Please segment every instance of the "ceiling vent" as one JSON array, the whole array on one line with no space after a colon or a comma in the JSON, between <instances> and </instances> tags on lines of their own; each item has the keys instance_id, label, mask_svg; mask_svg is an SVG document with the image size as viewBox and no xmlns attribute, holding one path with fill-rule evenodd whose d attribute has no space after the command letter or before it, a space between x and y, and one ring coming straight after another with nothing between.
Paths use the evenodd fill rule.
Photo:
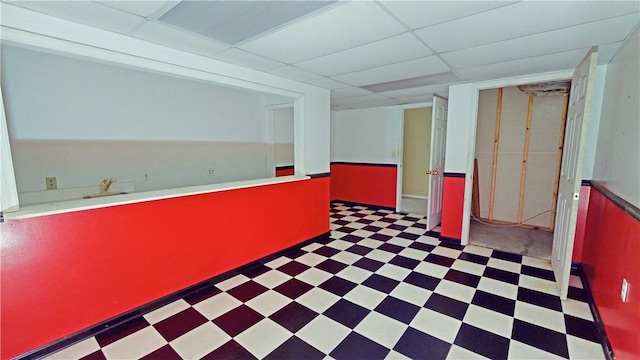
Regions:
<instances>
[{"instance_id":1,"label":"ceiling vent","mask_svg":"<svg viewBox=\"0 0 640 360\"><path fill-rule=\"evenodd\" d=\"M177 28L191 32L207 38L231 45L235 45L312 13L320 9L335 3L337 1L182 1L157 20Z\"/></svg>"}]
</instances>

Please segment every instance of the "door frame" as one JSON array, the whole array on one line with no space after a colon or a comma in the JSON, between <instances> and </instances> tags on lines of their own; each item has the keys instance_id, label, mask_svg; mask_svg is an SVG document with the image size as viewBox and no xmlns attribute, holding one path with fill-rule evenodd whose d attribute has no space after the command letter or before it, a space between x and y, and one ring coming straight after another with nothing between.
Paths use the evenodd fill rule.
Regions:
<instances>
[{"instance_id":1,"label":"door frame","mask_svg":"<svg viewBox=\"0 0 640 360\"><path fill-rule=\"evenodd\" d=\"M397 166L397 170L396 203L396 212L400 212L401 210L402 193L403 169L404 141L405 110L415 109L419 108L432 107L433 103L431 100L430 102L426 102L413 104L408 104L399 106L399 122L399 132Z\"/></svg>"},{"instance_id":2,"label":"door frame","mask_svg":"<svg viewBox=\"0 0 640 360\"><path fill-rule=\"evenodd\" d=\"M296 122L296 107L294 102L280 104L270 105L264 106L265 116L265 124L266 144L265 153L266 157L265 172L268 177L275 177L276 158L275 151L275 119L274 115L275 111L283 109L292 108L294 109L294 154L295 152L295 146L296 138L295 134ZM269 146L271 146L272 151L267 151ZM294 155L294 168L295 166L295 154Z\"/></svg>"},{"instance_id":3,"label":"door frame","mask_svg":"<svg viewBox=\"0 0 640 360\"><path fill-rule=\"evenodd\" d=\"M533 75L486 81L479 82L470 84L472 88L472 93L468 99L472 104L473 111L469 115L471 121L468 136L468 146L467 161L465 175L465 186L463 206L462 224L461 245L469 245L469 233L471 216L473 181L473 174L475 154L478 113L479 91L481 90L522 85L550 81L566 79L572 79L574 69L562 71Z\"/></svg>"}]
</instances>

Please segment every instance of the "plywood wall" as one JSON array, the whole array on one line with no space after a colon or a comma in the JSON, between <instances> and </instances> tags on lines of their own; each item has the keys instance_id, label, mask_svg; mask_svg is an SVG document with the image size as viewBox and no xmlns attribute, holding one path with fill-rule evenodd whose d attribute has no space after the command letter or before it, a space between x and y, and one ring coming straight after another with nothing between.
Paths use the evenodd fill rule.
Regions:
<instances>
[{"instance_id":1,"label":"plywood wall","mask_svg":"<svg viewBox=\"0 0 640 360\"><path fill-rule=\"evenodd\" d=\"M493 89L480 91L476 145L476 157L478 161L478 176L480 199L480 212L481 218L513 223L517 223L519 213L523 221L552 208L554 201L555 171L557 163L558 143L562 124L563 96L534 97L532 102L528 148L525 147L530 97L516 87L502 88L502 101L500 107L498 103L499 89ZM548 214L526 223L545 228L551 228L551 218ZM495 182L492 211L490 211L494 162L495 160ZM500 112L500 123L497 150L495 153L497 115ZM523 172L523 163L526 168Z\"/></svg>"},{"instance_id":2,"label":"plywood wall","mask_svg":"<svg viewBox=\"0 0 640 360\"><path fill-rule=\"evenodd\" d=\"M429 170L430 162L431 134L432 107L427 108L407 109L404 113L404 133L403 156L403 194L409 195L428 196L429 190L429 186L428 177L425 172Z\"/></svg>"}]
</instances>

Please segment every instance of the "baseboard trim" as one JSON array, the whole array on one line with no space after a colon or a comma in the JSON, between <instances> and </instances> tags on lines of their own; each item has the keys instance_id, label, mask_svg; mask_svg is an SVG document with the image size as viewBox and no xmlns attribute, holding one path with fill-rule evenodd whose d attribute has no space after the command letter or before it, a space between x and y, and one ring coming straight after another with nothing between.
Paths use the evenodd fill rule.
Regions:
<instances>
[{"instance_id":1,"label":"baseboard trim","mask_svg":"<svg viewBox=\"0 0 640 360\"><path fill-rule=\"evenodd\" d=\"M328 241L331 232L326 232L277 252L233 269L173 293L99 323L25 353L14 358L14 360L24 360L39 359L45 357L93 336L97 335L116 326L121 325L144 314L162 307L188 295L201 291L208 287L232 277L238 274L262 265L281 256L314 242Z\"/></svg>"},{"instance_id":2,"label":"baseboard trim","mask_svg":"<svg viewBox=\"0 0 640 360\"><path fill-rule=\"evenodd\" d=\"M444 242L455 243L458 245L462 244L461 243L461 239L457 238L444 236L440 236L439 239L440 241Z\"/></svg>"},{"instance_id":3,"label":"baseboard trim","mask_svg":"<svg viewBox=\"0 0 640 360\"><path fill-rule=\"evenodd\" d=\"M347 201L345 200L335 199L330 201L331 206L335 203L341 203L348 206L364 206L369 208L373 210L389 210L395 213L396 209L392 207L383 206L372 204L363 203L357 202Z\"/></svg>"},{"instance_id":4,"label":"baseboard trim","mask_svg":"<svg viewBox=\"0 0 640 360\"><path fill-rule=\"evenodd\" d=\"M591 291L588 280L581 263L573 262L571 266L572 273L577 274L580 278L588 297L589 306L599 335L601 339L601 344L606 360L614 360L615 358L611 344L607 336L605 328Z\"/></svg>"}]
</instances>

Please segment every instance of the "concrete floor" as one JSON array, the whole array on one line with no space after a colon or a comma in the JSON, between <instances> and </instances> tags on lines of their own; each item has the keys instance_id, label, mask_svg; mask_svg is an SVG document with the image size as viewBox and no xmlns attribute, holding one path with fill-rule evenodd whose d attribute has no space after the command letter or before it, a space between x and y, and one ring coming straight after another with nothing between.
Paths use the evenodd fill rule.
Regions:
<instances>
[{"instance_id":1,"label":"concrete floor","mask_svg":"<svg viewBox=\"0 0 640 360\"><path fill-rule=\"evenodd\" d=\"M470 226L470 233L469 242L472 244L511 253L519 254L549 260L551 259L553 240L553 233L540 230L536 230L518 227L499 227L487 225L472 220Z\"/></svg>"}]
</instances>

